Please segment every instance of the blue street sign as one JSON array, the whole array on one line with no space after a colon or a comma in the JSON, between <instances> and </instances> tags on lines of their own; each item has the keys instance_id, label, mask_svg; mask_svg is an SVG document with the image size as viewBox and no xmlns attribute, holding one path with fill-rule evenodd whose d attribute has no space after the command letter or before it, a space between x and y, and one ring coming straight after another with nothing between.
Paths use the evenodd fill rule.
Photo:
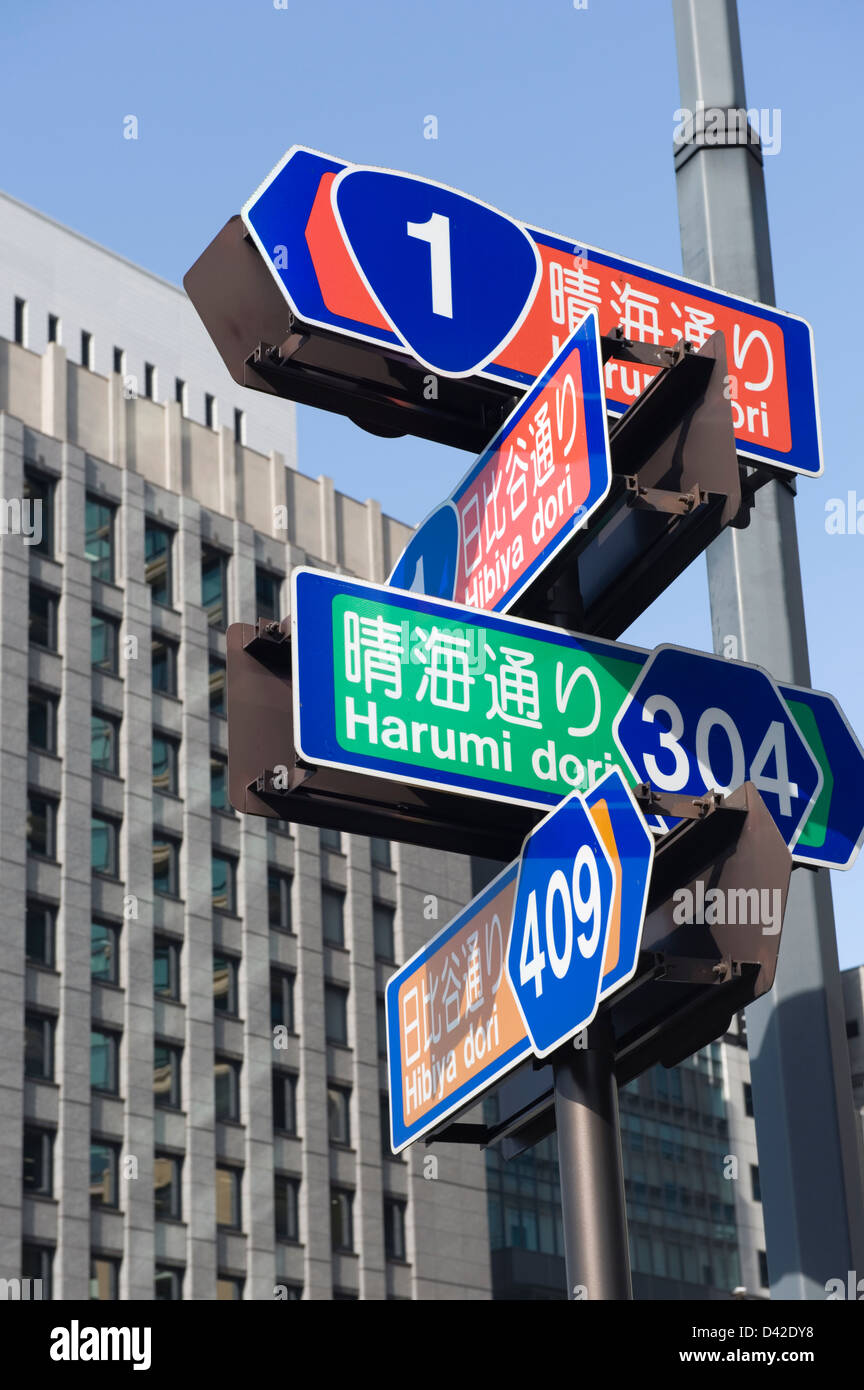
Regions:
<instances>
[{"instance_id":1,"label":"blue street sign","mask_svg":"<svg viewBox=\"0 0 864 1390\"><path fill-rule=\"evenodd\" d=\"M864 813L861 808L864 797L864 751L835 698L829 694L782 684L780 691L822 772L823 784L812 811L794 847L795 861L822 867L845 869L851 867L864 841Z\"/></svg>"},{"instance_id":2,"label":"blue street sign","mask_svg":"<svg viewBox=\"0 0 864 1390\"><path fill-rule=\"evenodd\" d=\"M507 612L578 529L584 527L610 491L612 475L597 312L590 311L451 493L423 522L396 563L389 580L390 586L468 604L489 611Z\"/></svg>"},{"instance_id":3,"label":"blue street sign","mask_svg":"<svg viewBox=\"0 0 864 1390\"><path fill-rule=\"evenodd\" d=\"M786 841L792 850L822 789L823 774L771 677L759 668L670 646L659 646L647 662L615 721L615 732L638 777L661 791L699 796L712 789L725 794L752 780Z\"/></svg>"}]
</instances>

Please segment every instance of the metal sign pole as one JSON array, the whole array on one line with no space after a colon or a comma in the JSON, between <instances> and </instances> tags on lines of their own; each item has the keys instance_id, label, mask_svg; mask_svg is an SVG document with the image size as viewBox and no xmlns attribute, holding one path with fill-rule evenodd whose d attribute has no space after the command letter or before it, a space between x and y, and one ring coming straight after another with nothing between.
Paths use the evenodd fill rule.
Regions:
<instances>
[{"instance_id":1,"label":"metal sign pole","mask_svg":"<svg viewBox=\"0 0 864 1390\"><path fill-rule=\"evenodd\" d=\"M748 1009L748 1037L771 1292L774 1298L825 1298L825 1280L864 1268L864 1213L858 1120L853 1107L830 887L825 869L794 874L784 929L783 949L773 992ZM682 108L693 112L691 139L677 148L675 162L684 271L698 280L771 303L774 293L761 146L748 127L742 140L740 115L747 110L736 0L673 0ZM809 665L795 521L793 483L774 481L759 489L748 529L726 531L706 552L715 650L764 666L777 680L809 685ZM748 375L733 359L729 370Z\"/></svg>"},{"instance_id":2,"label":"metal sign pole","mask_svg":"<svg viewBox=\"0 0 864 1390\"><path fill-rule=\"evenodd\" d=\"M568 1300L631 1300L632 1295L617 1090L611 1041L602 1019L590 1027L586 1048L566 1044L554 1058L555 1109L568 1293Z\"/></svg>"}]
</instances>

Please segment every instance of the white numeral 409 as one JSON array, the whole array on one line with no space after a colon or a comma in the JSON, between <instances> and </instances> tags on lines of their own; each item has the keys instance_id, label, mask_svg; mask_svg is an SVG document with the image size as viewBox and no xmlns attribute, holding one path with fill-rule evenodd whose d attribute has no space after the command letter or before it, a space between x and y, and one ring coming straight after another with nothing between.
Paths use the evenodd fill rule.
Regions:
<instances>
[{"instance_id":1,"label":"white numeral 409","mask_svg":"<svg viewBox=\"0 0 864 1390\"><path fill-rule=\"evenodd\" d=\"M577 853L569 883L563 870L555 869L547 883L544 908L545 950L541 950L537 890L531 890L523 922L519 968L520 984L524 986L533 980L536 998L542 995L547 962L556 978L561 979L567 974L571 963L574 941L574 912L577 923L589 929L577 935L575 940L582 957L589 960L594 954L601 938L602 920L602 906L597 861L590 846L584 844ZM560 952L555 933L555 906L559 898L563 909L564 934ZM584 896L582 892L583 869L587 875L588 891Z\"/></svg>"}]
</instances>

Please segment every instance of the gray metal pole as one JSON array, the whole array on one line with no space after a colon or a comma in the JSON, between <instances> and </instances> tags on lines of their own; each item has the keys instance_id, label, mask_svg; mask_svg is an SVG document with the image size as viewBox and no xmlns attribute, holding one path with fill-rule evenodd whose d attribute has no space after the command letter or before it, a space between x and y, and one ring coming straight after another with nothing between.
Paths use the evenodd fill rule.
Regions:
<instances>
[{"instance_id":1,"label":"gray metal pole","mask_svg":"<svg viewBox=\"0 0 864 1390\"><path fill-rule=\"evenodd\" d=\"M555 1108L568 1293L568 1300L630 1300L632 1296L616 1080L611 1049L604 1045L602 1030L592 1028L588 1038L595 1044L581 1050L568 1043L554 1058Z\"/></svg>"},{"instance_id":2,"label":"gray metal pole","mask_svg":"<svg viewBox=\"0 0 864 1390\"><path fill-rule=\"evenodd\" d=\"M853 1106L831 894L827 871L797 870L793 875L774 990L748 1008L747 1024L768 1264L773 1298L824 1298L826 1281L855 1270L864 1275L864 1209L860 1128ZM748 529L727 529L707 552L714 650L730 655L730 638L737 639L737 656L765 667L779 679L809 686L810 676L794 507L795 486L775 481L760 489ZM762 153L757 146L697 142L678 148L675 161L684 271L693 278L771 304L774 292ZM682 109L697 112L699 107L747 110L736 0L673 0Z\"/></svg>"}]
</instances>

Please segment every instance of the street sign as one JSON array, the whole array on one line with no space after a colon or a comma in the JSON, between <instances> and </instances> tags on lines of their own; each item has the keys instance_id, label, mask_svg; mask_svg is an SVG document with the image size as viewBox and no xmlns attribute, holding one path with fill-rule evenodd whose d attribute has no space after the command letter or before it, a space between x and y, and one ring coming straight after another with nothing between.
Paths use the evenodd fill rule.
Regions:
<instances>
[{"instance_id":1,"label":"street sign","mask_svg":"<svg viewBox=\"0 0 864 1390\"><path fill-rule=\"evenodd\" d=\"M612 478L597 314L592 309L546 368L451 494L420 526L394 566L389 585L490 610L507 611L580 527L584 527L608 494Z\"/></svg>"},{"instance_id":2,"label":"street sign","mask_svg":"<svg viewBox=\"0 0 864 1390\"><path fill-rule=\"evenodd\" d=\"M294 145L242 209L242 220L298 323L406 357L439 376L503 383L521 390L531 385L587 311L596 307L602 334L620 329L624 337L656 347L669 347L685 338L699 348L716 329L724 332L730 364L729 389L740 455L784 470L819 476L822 462L811 329L800 318L538 229L497 212L472 197L415 176L352 164ZM655 368L613 358L605 366L605 385L609 411L622 414L656 374ZM356 390L340 406L349 416L358 404Z\"/></svg>"},{"instance_id":3,"label":"street sign","mask_svg":"<svg viewBox=\"0 0 864 1390\"><path fill-rule=\"evenodd\" d=\"M528 835L522 850L507 959L507 973L536 1055L543 1058L593 1020L600 1002L629 980L636 968L654 850L652 837L621 773L614 768L584 797L574 791Z\"/></svg>"},{"instance_id":4,"label":"street sign","mask_svg":"<svg viewBox=\"0 0 864 1390\"><path fill-rule=\"evenodd\" d=\"M633 786L644 779L660 790L698 796L753 780L797 860L848 868L861 844L864 807L854 791L853 737L831 701L815 698L807 704L825 747L846 759L825 801L824 772L773 679L760 668L674 647L659 647L656 653L313 570L295 571L292 613L292 740L306 777L303 794L314 787L314 768L333 768L399 784L485 798L493 815L508 806L550 809L575 789L586 793L609 768L618 765ZM355 798L375 799L358 784Z\"/></svg>"},{"instance_id":5,"label":"street sign","mask_svg":"<svg viewBox=\"0 0 864 1390\"><path fill-rule=\"evenodd\" d=\"M864 816L861 809L864 796L864 751L836 700L832 695L798 687L781 685L779 689L821 770L823 779L822 788L797 840L794 855L796 861L818 867L848 869L853 864L864 841Z\"/></svg>"},{"instance_id":6,"label":"street sign","mask_svg":"<svg viewBox=\"0 0 864 1390\"><path fill-rule=\"evenodd\" d=\"M590 928L591 952L580 949L579 928L593 904L593 886L574 934L571 918L569 965L589 965L591 979L585 984L584 971L565 970L566 930L555 981L564 995L558 1007L571 1022L578 1014L574 982L577 972L587 1003L584 1023L590 1021L599 1003L627 983L636 971L654 852L653 840L621 774L616 770L604 777L586 798L574 792L526 840L521 859L510 864L460 913L390 978L385 989L392 1148L397 1152L470 1103L538 1047L520 1003L509 958L519 935L511 932L511 921L519 921L518 895L524 893L543 864L551 833L556 857L568 865L568 880L579 894L582 876L574 876L574 863L581 846L592 854L600 893L599 916ZM582 1024L567 1024L563 1036L571 1036ZM547 1009L551 991L547 987L541 1005ZM574 818L581 843L573 842ZM560 932L552 925L553 950ZM584 905L581 897L575 908L577 918Z\"/></svg>"}]
</instances>

